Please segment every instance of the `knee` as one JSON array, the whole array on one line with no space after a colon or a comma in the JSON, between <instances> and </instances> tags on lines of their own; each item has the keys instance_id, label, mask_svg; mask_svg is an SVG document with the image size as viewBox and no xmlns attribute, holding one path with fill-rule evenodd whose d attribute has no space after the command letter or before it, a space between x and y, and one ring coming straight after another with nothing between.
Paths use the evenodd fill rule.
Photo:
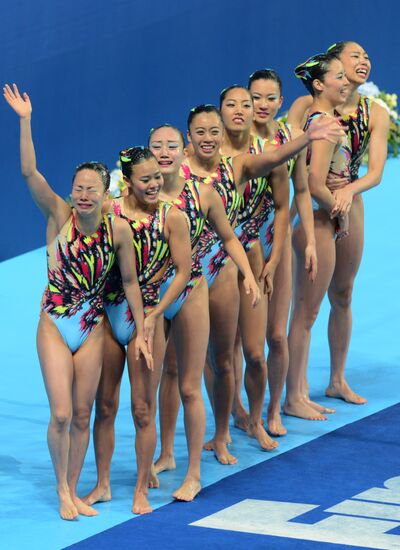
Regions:
<instances>
[{"instance_id":1,"label":"knee","mask_svg":"<svg viewBox=\"0 0 400 550\"><path fill-rule=\"evenodd\" d=\"M351 306L353 286L349 286L338 290L330 290L328 294L331 305L334 308L348 309Z\"/></svg>"},{"instance_id":2,"label":"knee","mask_svg":"<svg viewBox=\"0 0 400 550\"><path fill-rule=\"evenodd\" d=\"M118 408L118 399L108 398L110 399L104 399L96 400L96 421L101 421L114 420L116 416Z\"/></svg>"},{"instance_id":3,"label":"knee","mask_svg":"<svg viewBox=\"0 0 400 550\"><path fill-rule=\"evenodd\" d=\"M91 407L80 407L74 410L72 421L74 427L80 431L86 431L89 427L90 423Z\"/></svg>"},{"instance_id":4,"label":"knee","mask_svg":"<svg viewBox=\"0 0 400 550\"><path fill-rule=\"evenodd\" d=\"M257 347L250 349L245 349L244 352L246 363L246 368L249 368L259 370L263 369L265 366L265 357L264 348L258 348Z\"/></svg>"},{"instance_id":5,"label":"knee","mask_svg":"<svg viewBox=\"0 0 400 550\"><path fill-rule=\"evenodd\" d=\"M166 376L172 380L174 380L177 378L178 372L177 362L176 359L168 358L167 357L164 361L163 368L163 376Z\"/></svg>"},{"instance_id":6,"label":"knee","mask_svg":"<svg viewBox=\"0 0 400 550\"><path fill-rule=\"evenodd\" d=\"M214 373L217 377L221 377L228 376L233 372L233 353L225 353L223 354L218 354L215 359L213 363L213 369Z\"/></svg>"},{"instance_id":7,"label":"knee","mask_svg":"<svg viewBox=\"0 0 400 550\"><path fill-rule=\"evenodd\" d=\"M132 404L132 414L135 425L137 429L143 429L149 426L152 420L152 412L149 403L142 401L138 401Z\"/></svg>"},{"instance_id":8,"label":"knee","mask_svg":"<svg viewBox=\"0 0 400 550\"><path fill-rule=\"evenodd\" d=\"M183 382L180 386L180 395L183 406L185 406L192 403L201 397L201 388L200 383L197 388L191 383L187 383Z\"/></svg>"},{"instance_id":9,"label":"knee","mask_svg":"<svg viewBox=\"0 0 400 550\"><path fill-rule=\"evenodd\" d=\"M57 411L52 412L50 422L51 426L55 428L58 433L68 431L71 423L72 415L72 411L55 410Z\"/></svg>"},{"instance_id":10,"label":"knee","mask_svg":"<svg viewBox=\"0 0 400 550\"><path fill-rule=\"evenodd\" d=\"M267 342L269 350L275 352L279 353L283 353L287 344L287 336L285 332L279 331L270 331L272 332L267 334Z\"/></svg>"}]
</instances>

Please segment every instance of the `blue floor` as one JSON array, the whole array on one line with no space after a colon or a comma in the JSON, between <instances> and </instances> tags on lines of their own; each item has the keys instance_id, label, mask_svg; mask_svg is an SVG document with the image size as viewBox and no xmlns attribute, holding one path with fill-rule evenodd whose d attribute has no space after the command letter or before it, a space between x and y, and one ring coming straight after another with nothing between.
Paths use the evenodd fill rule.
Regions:
<instances>
[{"instance_id":1,"label":"blue floor","mask_svg":"<svg viewBox=\"0 0 400 550\"><path fill-rule=\"evenodd\" d=\"M58 516L52 468L46 445L48 407L35 348L35 336L40 300L46 277L44 249L39 249L0 264L0 311L2 326L0 349L3 375L0 391L0 478L3 491L3 505L0 510L0 547L9 549L52 550L63 548L131 519L131 502L135 476L133 441L134 434L130 415L129 394L126 377L123 384L121 404L117 425L117 443L112 472L113 502L98 505L100 515L94 518L83 518L71 523L61 521ZM328 422L310 422L292 418L284 418L290 435L280 439L279 451L264 454L242 432L232 429L233 440L232 453L239 457L238 464L230 467L219 465L210 453L203 452L203 485L208 486L228 476L270 459L278 461L283 454L333 431L398 403L400 383L400 354L397 342L400 326L399 318L398 275L400 268L399 232L394 230L394 221L397 217L397 183L400 161L389 159L381 187L366 193L366 243L362 266L357 280L353 305L354 319L353 337L348 362L348 379L353 387L368 398L368 405L352 406L335 400L336 414L329 416ZM327 308L325 303L313 332L310 366L311 395L322 403L329 401L322 397L328 376L328 353L326 337ZM161 488L150 492L151 502L155 509L171 502L171 493L181 481L186 465L186 445L180 416L176 442L177 471L160 474ZM96 479L92 447L90 448L80 482L80 493L85 494L93 485ZM387 422L387 429L399 443L399 424ZM281 500L278 488L263 498ZM212 434L212 416L208 408L208 433ZM192 509L193 504L184 504L176 510ZM193 530L193 540L202 529ZM296 470L297 464L295 460L291 466ZM308 504L319 504L311 499Z\"/></svg>"}]
</instances>

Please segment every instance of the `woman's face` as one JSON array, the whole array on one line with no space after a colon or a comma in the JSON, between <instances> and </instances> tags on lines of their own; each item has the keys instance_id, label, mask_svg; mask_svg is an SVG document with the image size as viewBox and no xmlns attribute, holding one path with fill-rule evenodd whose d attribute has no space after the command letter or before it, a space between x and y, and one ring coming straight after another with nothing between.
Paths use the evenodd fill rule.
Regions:
<instances>
[{"instance_id":1,"label":"woman's face","mask_svg":"<svg viewBox=\"0 0 400 550\"><path fill-rule=\"evenodd\" d=\"M101 176L95 170L89 169L81 169L76 174L72 186L71 197L72 205L81 216L88 216L96 212L100 212L106 194Z\"/></svg>"},{"instance_id":2,"label":"woman's face","mask_svg":"<svg viewBox=\"0 0 400 550\"><path fill-rule=\"evenodd\" d=\"M238 131L249 130L251 126L253 115L253 106L251 97L248 91L242 88L234 88L227 93L221 105L221 114L226 131Z\"/></svg>"},{"instance_id":3,"label":"woman's face","mask_svg":"<svg viewBox=\"0 0 400 550\"><path fill-rule=\"evenodd\" d=\"M133 166L131 174L129 178L125 177L125 181L137 200L144 205L151 205L156 203L159 199L159 195L163 185L163 178L160 169L160 167L156 159L151 158L143 161Z\"/></svg>"},{"instance_id":4,"label":"woman's face","mask_svg":"<svg viewBox=\"0 0 400 550\"><path fill-rule=\"evenodd\" d=\"M197 157L202 160L211 160L219 151L222 143L223 133L223 128L221 120L215 112L203 112L195 115L191 122L189 130L188 137L193 146L194 154Z\"/></svg>"},{"instance_id":5,"label":"woman's face","mask_svg":"<svg viewBox=\"0 0 400 550\"><path fill-rule=\"evenodd\" d=\"M369 76L371 69L371 64L368 55L365 51L359 44L350 41L344 48L340 55L340 59L343 64L346 76L350 82L356 84L357 86L366 82Z\"/></svg>"},{"instance_id":6,"label":"woman's face","mask_svg":"<svg viewBox=\"0 0 400 550\"><path fill-rule=\"evenodd\" d=\"M270 122L274 119L282 105L283 99L279 85L275 80L267 79L259 79L252 82L250 88L250 92L253 100L254 112L254 122L258 124L266 124Z\"/></svg>"},{"instance_id":7,"label":"woman's face","mask_svg":"<svg viewBox=\"0 0 400 550\"><path fill-rule=\"evenodd\" d=\"M328 99L333 106L337 106L343 104L347 99L349 91L349 82L346 77L343 65L338 59L334 59L330 63L327 71L324 76L324 80L316 80L316 85L321 97Z\"/></svg>"},{"instance_id":8,"label":"woman's face","mask_svg":"<svg viewBox=\"0 0 400 550\"><path fill-rule=\"evenodd\" d=\"M158 161L159 167L161 174L166 175L179 172L180 167L184 157L184 145L182 142L182 138L179 132L173 128L163 127L154 131L151 136L149 146L150 149Z\"/></svg>"}]
</instances>

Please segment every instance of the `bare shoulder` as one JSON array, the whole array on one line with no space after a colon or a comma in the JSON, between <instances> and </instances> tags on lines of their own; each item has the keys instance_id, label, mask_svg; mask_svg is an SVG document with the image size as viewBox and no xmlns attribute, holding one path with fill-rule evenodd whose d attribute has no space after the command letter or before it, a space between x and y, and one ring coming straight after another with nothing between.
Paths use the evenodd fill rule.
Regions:
<instances>
[{"instance_id":1,"label":"bare shoulder","mask_svg":"<svg viewBox=\"0 0 400 550\"><path fill-rule=\"evenodd\" d=\"M378 127L383 128L388 127L390 122L390 118L388 110L384 107L375 101L372 101L371 108L371 130Z\"/></svg>"}]
</instances>

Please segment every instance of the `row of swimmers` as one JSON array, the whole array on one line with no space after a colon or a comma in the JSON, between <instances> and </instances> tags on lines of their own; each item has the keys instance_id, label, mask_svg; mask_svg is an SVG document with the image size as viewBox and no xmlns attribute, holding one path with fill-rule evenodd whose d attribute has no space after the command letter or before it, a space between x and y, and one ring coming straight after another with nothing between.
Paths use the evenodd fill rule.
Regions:
<instances>
[{"instance_id":1,"label":"row of swimmers","mask_svg":"<svg viewBox=\"0 0 400 550\"><path fill-rule=\"evenodd\" d=\"M147 147L132 147L119 152L126 193L112 200L108 193L110 174L103 164L91 161L78 166L73 177L70 203L57 196L37 168L31 129L31 101L26 93L20 95L16 85L4 87L4 97L20 118L21 169L33 198L47 219L48 284L43 297L37 338L38 352L51 412L47 438L56 476L61 518L71 520L80 515L97 515L93 503L111 500L110 469L114 446L114 427L122 375L127 359L134 425L137 472L132 511L139 514L151 511L147 489L158 486L157 473L175 468L174 437L177 414L182 401L189 465L181 486L172 494L177 500L190 501L201 491L200 466L203 447L213 451L220 464L237 463L228 446L231 441L228 419L258 442L261 450L274 450L279 443L270 437L287 434L281 419L281 397L286 382L284 413L311 420L324 420L332 411L310 400L307 373L311 328L326 292L332 305L328 329L332 371L325 395L358 404L367 401L348 386L344 373L351 332L351 292L361 259L363 243L363 192L380 182L386 157L388 124L387 111L358 94L357 87L368 79L371 66L364 48L353 42L343 42L295 67L309 94L298 99L290 110L287 124L274 119L283 102L281 80L270 68L252 73L247 88L236 85L221 92L220 109L208 104L191 109L188 119L188 152L181 131L168 124L151 130ZM78 498L77 486L89 440L91 411L95 400L94 442L98 477L96 486L85 498ZM215 420L215 436L205 444L205 411L201 389L203 373ZM157 435L155 418L159 385L161 455L153 464ZM359 164L369 144L368 173L358 178ZM242 357L245 361L244 384L248 399L248 412L242 400ZM262 416L268 378L270 397L265 425ZM294 204L289 212L289 177L294 186ZM267 338L269 353L266 361L264 347ZM291 303L289 335L286 328Z\"/></svg>"}]
</instances>

